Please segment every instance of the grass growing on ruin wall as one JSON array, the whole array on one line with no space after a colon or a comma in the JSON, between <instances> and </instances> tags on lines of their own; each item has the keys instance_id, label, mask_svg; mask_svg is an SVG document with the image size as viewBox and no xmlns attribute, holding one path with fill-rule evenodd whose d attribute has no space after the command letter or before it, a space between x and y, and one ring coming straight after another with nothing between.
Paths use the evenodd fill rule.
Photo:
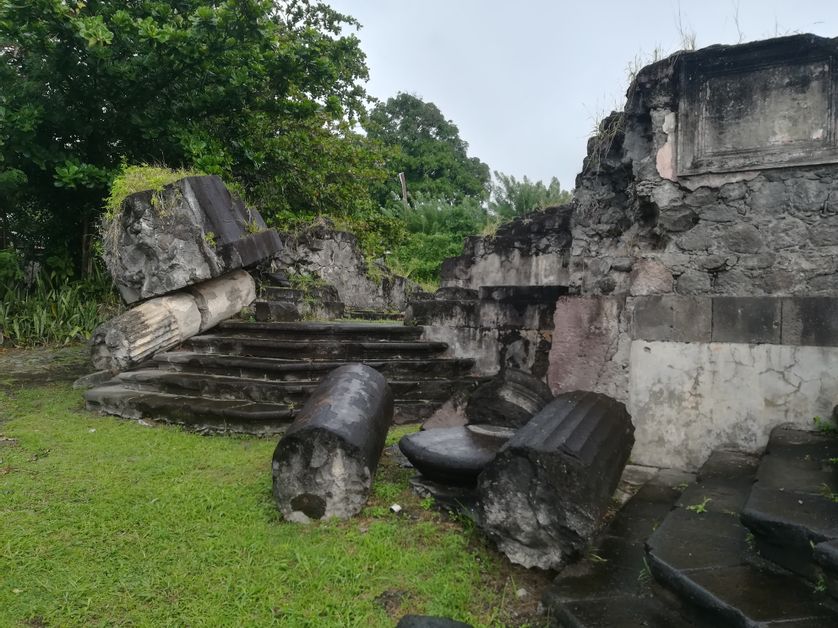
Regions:
<instances>
[{"instance_id":1,"label":"grass growing on ruin wall","mask_svg":"<svg viewBox=\"0 0 838 628\"><path fill-rule=\"evenodd\" d=\"M167 426L145 427L135 422L98 416L83 410L80 393L65 385L48 385L0 394L0 519L0 625L174 625L393 626L399 617L409 611L451 616L479 625L522 625L522 619L510 617L520 583L476 534L434 512L406 488L410 471L384 459L368 507L358 518L302 526L281 521L271 497L271 458L274 439L205 437ZM405 507L402 515L391 514L387 507L395 501Z\"/></svg>"}]
</instances>

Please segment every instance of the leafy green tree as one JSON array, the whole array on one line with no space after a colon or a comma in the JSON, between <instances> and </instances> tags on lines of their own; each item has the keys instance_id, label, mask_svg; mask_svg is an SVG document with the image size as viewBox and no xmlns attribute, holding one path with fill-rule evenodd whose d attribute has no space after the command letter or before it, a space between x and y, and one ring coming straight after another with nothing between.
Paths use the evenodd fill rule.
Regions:
<instances>
[{"instance_id":1,"label":"leafy green tree","mask_svg":"<svg viewBox=\"0 0 838 628\"><path fill-rule=\"evenodd\" d=\"M452 205L437 199L424 199L420 198L412 208L403 208L400 213L400 218L408 234L394 248L391 260L397 271L422 284L429 290L438 281L440 268L443 260L461 254L463 250L463 242L466 237L480 233L487 224L488 216L486 209L481 202L473 198L465 198L462 202Z\"/></svg>"},{"instance_id":2,"label":"leafy green tree","mask_svg":"<svg viewBox=\"0 0 838 628\"><path fill-rule=\"evenodd\" d=\"M386 161L387 183L378 189L378 200L383 204L402 197L398 176L400 172L404 173L409 193L414 200L420 197L440 199L454 204L469 196L483 200L489 196L490 168L477 158L468 156L468 144L460 138L457 126L445 118L436 105L410 94L400 92L397 96L375 106L364 124L368 137L394 150Z\"/></svg>"},{"instance_id":3,"label":"leafy green tree","mask_svg":"<svg viewBox=\"0 0 838 628\"><path fill-rule=\"evenodd\" d=\"M519 181L513 176L494 171L496 182L492 187L492 197L489 206L491 212L504 219L509 219L529 213L545 207L567 203L571 200L572 196L571 192L562 189L557 178L553 177L547 186L541 181L531 181L525 176Z\"/></svg>"},{"instance_id":4,"label":"leafy green tree","mask_svg":"<svg viewBox=\"0 0 838 628\"><path fill-rule=\"evenodd\" d=\"M381 161L366 139L349 130L363 110L366 95L359 83L368 73L356 36L342 34L342 26L355 22L318 1L299 0L0 0L0 217L3 239L23 235L20 227L30 219L43 227L32 237L45 242L70 242L77 251L84 235L92 231L110 182L122 163L162 163L173 167L188 166L238 180L246 193L272 202L278 211L351 210L356 198L370 206L369 194L359 183Z\"/></svg>"}]
</instances>

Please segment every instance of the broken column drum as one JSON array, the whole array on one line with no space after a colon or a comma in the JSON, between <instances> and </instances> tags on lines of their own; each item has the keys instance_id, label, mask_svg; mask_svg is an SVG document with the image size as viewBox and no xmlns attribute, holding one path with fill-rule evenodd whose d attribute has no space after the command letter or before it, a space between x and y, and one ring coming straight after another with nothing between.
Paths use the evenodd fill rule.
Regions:
<instances>
[{"instance_id":1,"label":"broken column drum","mask_svg":"<svg viewBox=\"0 0 838 628\"><path fill-rule=\"evenodd\" d=\"M529 568L559 569L582 552L595 534L628 459L634 440L631 420L623 404L600 393L577 391L558 396L512 437L478 478L478 523L511 561Z\"/></svg>"},{"instance_id":2,"label":"broken column drum","mask_svg":"<svg viewBox=\"0 0 838 628\"><path fill-rule=\"evenodd\" d=\"M245 270L238 270L219 278L207 281L192 287L188 290L152 299L130 309L96 328L91 337L91 359L96 368L102 370L120 371L133 367L156 354L172 347L234 315L253 301L256 295L255 281Z\"/></svg>"},{"instance_id":3,"label":"broken column drum","mask_svg":"<svg viewBox=\"0 0 838 628\"><path fill-rule=\"evenodd\" d=\"M276 447L273 457L273 492L284 519L302 523L330 517L347 518L361 511L370 492L373 476L378 464L393 415L393 396L384 376L370 367L360 364L349 364L336 369L324 378Z\"/></svg>"}]
</instances>

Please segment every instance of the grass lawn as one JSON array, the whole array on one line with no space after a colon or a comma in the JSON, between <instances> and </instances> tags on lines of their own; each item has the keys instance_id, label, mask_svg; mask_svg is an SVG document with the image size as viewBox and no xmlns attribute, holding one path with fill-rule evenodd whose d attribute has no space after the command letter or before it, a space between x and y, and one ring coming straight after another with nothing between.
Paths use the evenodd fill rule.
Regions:
<instances>
[{"instance_id":1,"label":"grass lawn","mask_svg":"<svg viewBox=\"0 0 838 628\"><path fill-rule=\"evenodd\" d=\"M358 518L303 526L282 522L272 501L270 463L275 440L200 436L169 426L145 427L135 422L94 415L84 410L80 392L65 384L34 384L0 393L0 626L134 625L139 626L392 626L401 615L411 612L448 616L477 625L523 625L538 599L534 592L522 601L514 593L523 585L533 592L545 578L510 566L484 543L476 532L435 512L407 489L411 472L384 458L367 508ZM388 506L395 501L405 508L399 516L389 512Z\"/></svg>"}]
</instances>

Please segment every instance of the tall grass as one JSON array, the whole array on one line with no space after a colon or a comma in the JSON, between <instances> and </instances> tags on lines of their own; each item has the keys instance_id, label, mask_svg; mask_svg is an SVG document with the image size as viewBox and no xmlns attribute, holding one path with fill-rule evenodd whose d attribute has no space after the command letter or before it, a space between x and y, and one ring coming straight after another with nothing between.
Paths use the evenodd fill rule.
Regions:
<instances>
[{"instance_id":1,"label":"tall grass","mask_svg":"<svg viewBox=\"0 0 838 628\"><path fill-rule=\"evenodd\" d=\"M19 281L0 286L0 339L2 346L25 347L44 345L64 345L88 339L95 327L114 315L120 308L119 301L105 272L97 269L90 278L80 281L67 278L55 273L40 272L29 286Z\"/></svg>"}]
</instances>

